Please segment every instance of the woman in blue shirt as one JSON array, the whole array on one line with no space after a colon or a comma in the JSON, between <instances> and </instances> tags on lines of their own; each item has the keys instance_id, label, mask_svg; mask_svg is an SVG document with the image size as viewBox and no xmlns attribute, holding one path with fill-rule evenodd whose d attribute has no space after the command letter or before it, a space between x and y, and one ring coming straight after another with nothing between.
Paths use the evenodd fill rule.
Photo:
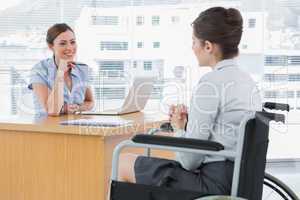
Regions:
<instances>
[{"instance_id":1,"label":"woman in blue shirt","mask_svg":"<svg viewBox=\"0 0 300 200\"><path fill-rule=\"evenodd\" d=\"M249 75L240 69L235 59L239 52L238 47L242 36L243 22L241 14L238 10L233 8L213 7L202 12L195 20L192 24L193 28L193 51L200 66L209 66L213 70L201 77L197 85L194 89L190 104L190 108L188 113L186 106L182 105L172 106L170 110L170 122L175 130L174 135L176 137L200 139L219 142L224 145L225 150L235 150L238 137L238 130L240 122L244 115L250 111L254 111L261 110L261 102L260 95L255 83ZM195 191L210 194L230 194L232 181L233 167L233 161L220 156L212 156L190 153L177 152L175 160L170 160L158 158L139 156L132 154L122 154L120 158L119 180L172 188Z\"/></svg>"},{"instance_id":2,"label":"woman in blue shirt","mask_svg":"<svg viewBox=\"0 0 300 200\"><path fill-rule=\"evenodd\" d=\"M38 114L46 113L52 116L57 116L62 113L67 114L71 114L77 112L84 111L92 109L94 105L94 101L91 89L88 85L88 66L80 63L74 62L76 54L77 48L76 40L74 32L67 24L62 23L60 24L56 24L48 29L46 40L49 48L53 53L53 57L41 61L34 66L31 73L29 88L33 90L34 94L34 101Z\"/></svg>"}]
</instances>

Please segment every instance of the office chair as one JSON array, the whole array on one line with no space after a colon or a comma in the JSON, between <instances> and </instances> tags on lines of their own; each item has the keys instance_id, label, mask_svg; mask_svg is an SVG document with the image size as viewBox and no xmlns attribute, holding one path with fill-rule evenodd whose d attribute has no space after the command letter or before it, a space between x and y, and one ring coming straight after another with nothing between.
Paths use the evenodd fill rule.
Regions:
<instances>
[{"instance_id":1,"label":"office chair","mask_svg":"<svg viewBox=\"0 0 300 200\"><path fill-rule=\"evenodd\" d=\"M223 145L216 142L203 140L184 138L180 138L147 134L140 134L136 135L130 140L123 141L114 148L112 165L111 188L110 199L113 200L172 200L190 200L214 194L205 194L200 192L175 189L170 188L139 184L129 183L118 181L118 165L119 155L122 149L126 147L133 147L146 148L146 154L149 155L149 149L158 149L182 152L199 153L209 155L217 155L225 157L234 161L234 167L232 184L231 189L231 196L240 197L250 200L260 200L262 197L262 192L268 144L269 126L269 122L273 120L279 122L284 122L285 118L282 114L269 113L264 110L260 112L248 112L243 119L240 124L236 151L225 150ZM170 130L171 126L168 124L163 124L161 128ZM269 109L279 108L272 104Z\"/></svg>"}]
</instances>

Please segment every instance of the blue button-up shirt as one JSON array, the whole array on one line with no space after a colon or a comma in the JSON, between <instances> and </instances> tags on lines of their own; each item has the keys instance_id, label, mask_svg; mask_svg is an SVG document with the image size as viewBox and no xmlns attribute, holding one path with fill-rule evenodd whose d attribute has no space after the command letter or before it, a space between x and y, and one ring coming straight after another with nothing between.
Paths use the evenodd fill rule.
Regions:
<instances>
[{"instance_id":1,"label":"blue button-up shirt","mask_svg":"<svg viewBox=\"0 0 300 200\"><path fill-rule=\"evenodd\" d=\"M88 86L88 66L80 63L76 63L75 67L71 71L72 87L70 92L65 83L64 87L64 104L83 104L85 97L85 93ZM38 63L32 68L28 88L32 90L32 84L39 83L47 86L51 91L54 84L56 76L57 68L53 58L50 58L43 60ZM45 110L39 101L38 97L33 93L33 98L36 111L37 114L46 114Z\"/></svg>"}]
</instances>

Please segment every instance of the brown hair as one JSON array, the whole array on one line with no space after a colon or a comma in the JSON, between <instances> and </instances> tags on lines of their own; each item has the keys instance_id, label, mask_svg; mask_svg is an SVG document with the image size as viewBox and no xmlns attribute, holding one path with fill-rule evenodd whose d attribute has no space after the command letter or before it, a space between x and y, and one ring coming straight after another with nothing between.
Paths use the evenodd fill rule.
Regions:
<instances>
[{"instance_id":1,"label":"brown hair","mask_svg":"<svg viewBox=\"0 0 300 200\"><path fill-rule=\"evenodd\" d=\"M227 9L222 7L214 7L208 9L204 11L196 18L192 24L193 28L194 34L198 39L207 40L220 46L222 53L222 59L226 59L234 57L238 55L239 51L238 46L240 42L243 30L243 21L242 17L240 13L237 9L231 8Z\"/></svg>"},{"instance_id":2,"label":"brown hair","mask_svg":"<svg viewBox=\"0 0 300 200\"><path fill-rule=\"evenodd\" d=\"M60 34L68 30L74 33L73 29L71 27L64 23L57 23L59 24L55 24L48 29L47 33L46 40L48 44L53 44L53 42L59 34Z\"/></svg>"}]
</instances>

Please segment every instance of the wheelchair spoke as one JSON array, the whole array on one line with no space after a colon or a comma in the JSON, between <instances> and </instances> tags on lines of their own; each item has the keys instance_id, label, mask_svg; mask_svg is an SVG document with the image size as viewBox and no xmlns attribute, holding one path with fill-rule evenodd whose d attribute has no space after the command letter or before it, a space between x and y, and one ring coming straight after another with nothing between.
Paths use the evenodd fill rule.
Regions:
<instances>
[{"instance_id":1,"label":"wheelchair spoke","mask_svg":"<svg viewBox=\"0 0 300 200\"><path fill-rule=\"evenodd\" d=\"M272 199L273 200L280 200L284 199L285 200L289 200L285 194L281 191L280 190L275 184L275 186L268 182L264 182L263 197L264 200Z\"/></svg>"},{"instance_id":2,"label":"wheelchair spoke","mask_svg":"<svg viewBox=\"0 0 300 200\"><path fill-rule=\"evenodd\" d=\"M263 198L261 199L266 200L273 199L272 194L275 192L273 191L272 191L268 194L263 194Z\"/></svg>"},{"instance_id":3,"label":"wheelchair spoke","mask_svg":"<svg viewBox=\"0 0 300 200\"><path fill-rule=\"evenodd\" d=\"M264 187L263 194L263 198L261 199L265 200L272 199L272 195L274 192L274 191L268 188L269 189L265 188Z\"/></svg>"},{"instance_id":4,"label":"wheelchair spoke","mask_svg":"<svg viewBox=\"0 0 300 200\"><path fill-rule=\"evenodd\" d=\"M282 188L284 187L276 182L277 181L265 179L264 182L263 195L263 199L266 200L270 199L275 200L297 200L298 198L293 196L291 193L290 193L286 191L290 191L286 189L288 188Z\"/></svg>"},{"instance_id":5,"label":"wheelchair spoke","mask_svg":"<svg viewBox=\"0 0 300 200\"><path fill-rule=\"evenodd\" d=\"M276 199L293 200L299 200L299 199L295 193L283 182L277 178L271 175L272 174L265 173L264 184L264 194L266 194L266 191L272 190L276 196L279 196ZM274 199L276 198L272 198L272 199L276 200Z\"/></svg>"}]
</instances>

